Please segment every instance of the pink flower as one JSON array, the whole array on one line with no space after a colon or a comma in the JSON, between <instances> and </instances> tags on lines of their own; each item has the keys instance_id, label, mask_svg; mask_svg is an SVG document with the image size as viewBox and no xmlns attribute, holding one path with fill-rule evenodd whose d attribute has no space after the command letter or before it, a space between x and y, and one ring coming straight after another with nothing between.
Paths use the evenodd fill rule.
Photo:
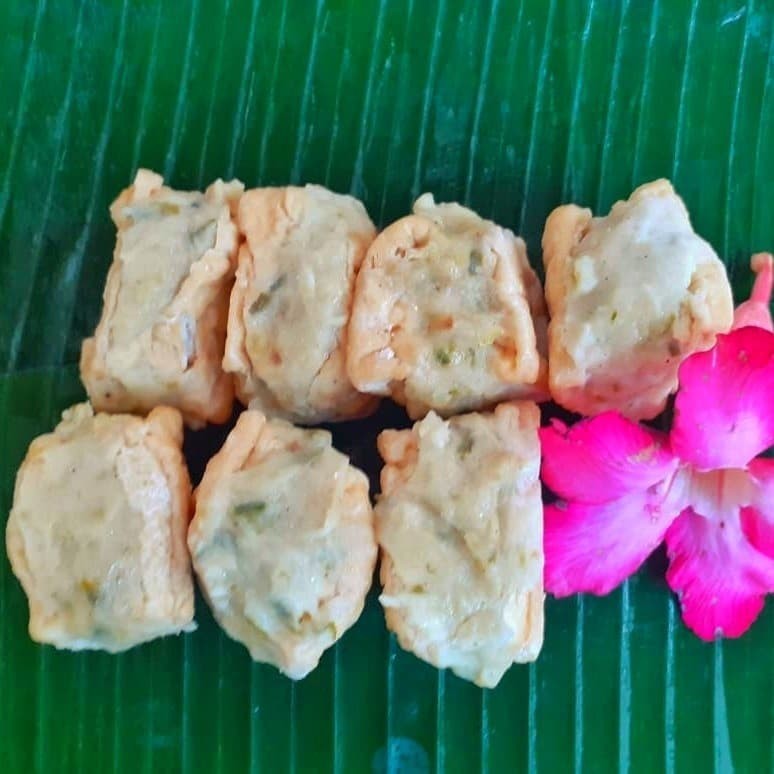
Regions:
<instances>
[{"instance_id":1,"label":"pink flower","mask_svg":"<svg viewBox=\"0 0 774 774\"><path fill-rule=\"evenodd\" d=\"M774 328L768 305L772 290L772 255L759 253L750 261L757 276L751 298L737 309L732 332L718 337L714 348L688 357L681 365L672 429L669 434L646 428L612 412L585 419L570 427L558 421L541 430L544 482L561 499L545 509L545 586L556 597L583 592L606 594L634 572L664 539L670 561L666 579L679 598L685 623L701 638L736 637L746 631L761 611L766 593L774 592L774 459L755 458L774 444Z\"/></svg>"}]
</instances>

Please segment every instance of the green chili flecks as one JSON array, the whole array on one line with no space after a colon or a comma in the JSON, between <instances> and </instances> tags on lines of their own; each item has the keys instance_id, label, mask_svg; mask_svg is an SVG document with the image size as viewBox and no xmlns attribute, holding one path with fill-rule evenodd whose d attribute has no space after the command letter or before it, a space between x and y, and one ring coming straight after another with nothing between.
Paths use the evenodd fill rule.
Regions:
<instances>
[{"instance_id":1,"label":"green chili flecks","mask_svg":"<svg viewBox=\"0 0 774 774\"><path fill-rule=\"evenodd\" d=\"M261 293L258 296L249 308L250 314L255 314L260 312L265 309L272 299L272 294L284 284L285 280L285 275L280 275L270 286L267 291Z\"/></svg>"},{"instance_id":2,"label":"green chili flecks","mask_svg":"<svg viewBox=\"0 0 774 774\"><path fill-rule=\"evenodd\" d=\"M263 501L248 501L236 505L233 509L233 514L238 517L243 517L251 519L257 518L264 514L268 505Z\"/></svg>"},{"instance_id":3,"label":"green chili flecks","mask_svg":"<svg viewBox=\"0 0 774 774\"><path fill-rule=\"evenodd\" d=\"M159 211L161 215L167 216L172 215L176 215L180 213L180 209L179 205L173 203L167 202L161 202L159 206Z\"/></svg>"},{"instance_id":4,"label":"green chili flecks","mask_svg":"<svg viewBox=\"0 0 774 774\"><path fill-rule=\"evenodd\" d=\"M458 445L457 450L459 457L464 458L472 451L474 444L473 438L471 434L466 434L460 441Z\"/></svg>"},{"instance_id":5,"label":"green chili flecks","mask_svg":"<svg viewBox=\"0 0 774 774\"><path fill-rule=\"evenodd\" d=\"M440 348L435 350L434 355L436 362L443 366L447 366L451 364L452 360L452 350L448 349Z\"/></svg>"}]
</instances>

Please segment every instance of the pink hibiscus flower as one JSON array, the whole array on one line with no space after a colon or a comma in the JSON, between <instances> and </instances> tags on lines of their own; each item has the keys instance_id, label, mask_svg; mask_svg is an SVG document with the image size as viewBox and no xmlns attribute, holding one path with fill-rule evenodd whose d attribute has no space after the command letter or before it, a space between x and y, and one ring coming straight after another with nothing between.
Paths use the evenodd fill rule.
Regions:
<instances>
[{"instance_id":1,"label":"pink hibiscus flower","mask_svg":"<svg viewBox=\"0 0 774 774\"><path fill-rule=\"evenodd\" d=\"M672 429L668 434L644 427L610 411L568 426L558 420L541 430L543 481L561 499L545 509L545 586L556 597L585 591L605 595L635 571L664 539L670 561L666 579L679 598L685 623L702 639L739 636L751 625L763 607L765 595L774 591L774 459L755 458L774 444L774 330L769 305L772 289L772 255L759 253L750 262L757 275L751 298L736 310L732 332L718 336L714 348L688 357L681 365Z\"/></svg>"}]
</instances>

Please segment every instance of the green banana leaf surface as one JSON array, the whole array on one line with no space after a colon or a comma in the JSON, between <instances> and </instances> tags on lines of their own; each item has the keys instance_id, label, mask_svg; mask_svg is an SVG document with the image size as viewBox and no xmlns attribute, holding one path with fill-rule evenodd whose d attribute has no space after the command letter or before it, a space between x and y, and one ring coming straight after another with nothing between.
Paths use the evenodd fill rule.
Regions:
<instances>
[{"instance_id":1,"label":"green banana leaf surface","mask_svg":"<svg viewBox=\"0 0 774 774\"><path fill-rule=\"evenodd\" d=\"M107 206L140 165L161 171L175 188L199 188L217 177L238 177L248 186L316 182L360 197L379 227L408 212L414 197L427 189L444 201L457 200L525 236L533 264L539 265L541 227L553 206L572 200L602 211L643 181L670 176L691 211L694 226L726 261L737 301L750 291L749 253L774 247L774 3L770 0L379 0L3 0L0 17L0 527L11 505L15 472L33 436L51 429L62 409L85 396L76 372L80 342L95 326L115 236ZM0 550L0 772L6 774L213 772L679 772L774 772L774 605L738 640L703 643L682 625L677 601L664 583L665 557L657 553L635 577L609 596L547 600L545 646L536 664L512 667L496 690L479 689L405 654L387 632L374 590L362 617L306 680L294 684L269 667L252 663L246 650L222 634L202 600L197 599L197 632L144 645L121 655L59 652L28 640L26 600ZM335 443L375 480L380 466L374 440L380 426L407 424L403 412L387 404L374 419L335 428ZM185 439L195 479L228 430L212 428Z\"/></svg>"}]
</instances>

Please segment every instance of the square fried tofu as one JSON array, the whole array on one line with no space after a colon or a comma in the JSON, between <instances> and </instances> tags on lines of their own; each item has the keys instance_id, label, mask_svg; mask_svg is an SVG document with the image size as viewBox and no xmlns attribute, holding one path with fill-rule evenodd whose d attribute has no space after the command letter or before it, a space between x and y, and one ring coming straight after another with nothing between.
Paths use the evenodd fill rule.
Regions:
<instances>
[{"instance_id":1,"label":"square fried tofu","mask_svg":"<svg viewBox=\"0 0 774 774\"><path fill-rule=\"evenodd\" d=\"M254 660L271 664L293 679L300 679L316 667L324 651L332 645L358 620L371 584L377 551L366 475L349 464L348 458L333 448L328 431L297 428L282 419L268 419L256 410L243 411L221 450L210 461L195 495L196 511L187 536L194 568L217 621L231 637L245 645Z\"/></svg>"},{"instance_id":2,"label":"square fried tofu","mask_svg":"<svg viewBox=\"0 0 774 774\"><path fill-rule=\"evenodd\" d=\"M546 362L540 351L546 322L542 288L529 264L523 239L457 204L436 204L431 194L425 194L416 201L412 214L388 226L371 245L358 276L348 339L348 372L355 386L363 392L389 396L406 407L411 418L419 418L432 409L444 416L482 408L510 398L546 398Z\"/></svg>"},{"instance_id":3,"label":"square fried tofu","mask_svg":"<svg viewBox=\"0 0 774 774\"><path fill-rule=\"evenodd\" d=\"M378 401L355 390L345 370L346 335L356 274L376 231L361 202L350 196L337 194L315 184L303 187L263 188L247 191L241 198L238 215L239 228L245 239L240 249L236 279L231 297L224 368L234 374L238 399L265 414L304 424L350 419L372 413Z\"/></svg>"},{"instance_id":4,"label":"square fried tofu","mask_svg":"<svg viewBox=\"0 0 774 774\"><path fill-rule=\"evenodd\" d=\"M189 516L191 486L181 450L183 425L179 411L164 407L152 410L147 419L126 415L95 414L86 402L67 409L54 432L34 439L17 474L13 504L6 530L7 552L13 569L28 597L30 614L29 631L33 640L70 650L97 649L117 652L160 636L191 630L194 610L193 585L185 539Z\"/></svg>"},{"instance_id":5,"label":"square fried tofu","mask_svg":"<svg viewBox=\"0 0 774 774\"><path fill-rule=\"evenodd\" d=\"M729 331L733 316L732 294L725 268L709 244L693 231L685 205L667 180L660 180L638 187L627 201L616 202L607 216L593 218L590 210L569 204L553 210L546 223L543 238L543 259L546 271L546 296L549 312L549 382L553 400L570 410L589 415L613 409L634 420L653 418L661 412L677 386L678 366L689 354L712 347L717 333Z\"/></svg>"},{"instance_id":6,"label":"square fried tofu","mask_svg":"<svg viewBox=\"0 0 774 774\"><path fill-rule=\"evenodd\" d=\"M242 191L241 183L216 181L204 193L175 191L163 185L163 177L141 168L132 186L122 192L110 208L118 232L113 262L107 275L102 315L93 337L82 342L81 376L95 411L145 413L159 404L179 408L187 425L196 428L210 422L225 422L230 416L233 400L233 381L222 369L229 295L235 268L238 239L231 213Z\"/></svg>"},{"instance_id":7,"label":"square fried tofu","mask_svg":"<svg viewBox=\"0 0 774 774\"><path fill-rule=\"evenodd\" d=\"M513 402L500 404L492 413L471 413L443 420L433 411L407 431L384 430L377 440L385 465L381 474L382 491L375 508L376 533L381 550L382 603L388 628L395 633L401 646L438 668L450 668L454 673L483 687L494 687L512 663L535 660L543 643L543 591L542 508L540 481L539 408L532 402Z\"/></svg>"}]
</instances>

